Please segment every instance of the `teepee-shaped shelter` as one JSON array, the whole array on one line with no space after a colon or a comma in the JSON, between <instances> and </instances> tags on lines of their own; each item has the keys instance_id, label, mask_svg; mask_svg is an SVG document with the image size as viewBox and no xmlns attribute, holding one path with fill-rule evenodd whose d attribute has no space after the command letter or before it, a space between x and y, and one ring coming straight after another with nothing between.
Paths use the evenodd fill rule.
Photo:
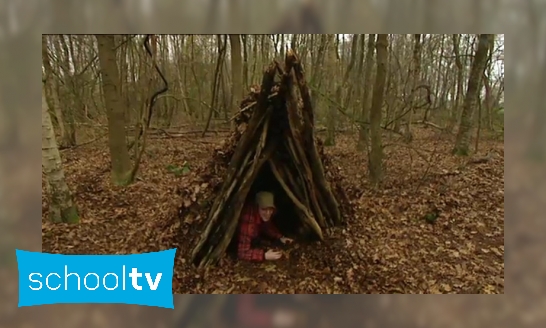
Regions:
<instances>
[{"instance_id":1,"label":"teepee-shaped shelter","mask_svg":"<svg viewBox=\"0 0 546 328\"><path fill-rule=\"evenodd\" d=\"M343 218L351 208L339 183L340 178L323 154L322 145L314 135L314 120L311 100L300 61L293 51L288 51L283 68L278 62L273 62L264 74L261 87L252 87L250 95L241 103L241 110L235 118L237 128L225 145L217 149L212 161L201 175L202 187L197 184L195 189L201 190L203 186L211 189L209 199L200 203L196 201L195 190L185 194L189 200L180 213L182 220L188 222L187 215L201 218L200 230L191 255L194 263L200 267L215 263L224 254L236 232L240 215L245 203L253 198L256 191L269 190L275 193L278 212L276 225L280 228L297 233L304 231L322 241L324 229L343 223ZM189 203L197 204L198 208L190 206Z\"/></svg>"}]
</instances>

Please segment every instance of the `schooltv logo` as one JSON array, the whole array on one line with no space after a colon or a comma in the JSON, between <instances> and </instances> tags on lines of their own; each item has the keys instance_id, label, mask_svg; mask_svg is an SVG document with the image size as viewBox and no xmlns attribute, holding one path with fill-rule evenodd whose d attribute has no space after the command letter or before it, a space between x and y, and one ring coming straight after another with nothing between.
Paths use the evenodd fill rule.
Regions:
<instances>
[{"instance_id":1,"label":"schooltv logo","mask_svg":"<svg viewBox=\"0 0 546 328\"><path fill-rule=\"evenodd\" d=\"M19 274L19 307L65 303L118 303L169 308L173 308L172 280L176 248L159 252L125 255L71 255L53 254L16 250Z\"/></svg>"}]
</instances>

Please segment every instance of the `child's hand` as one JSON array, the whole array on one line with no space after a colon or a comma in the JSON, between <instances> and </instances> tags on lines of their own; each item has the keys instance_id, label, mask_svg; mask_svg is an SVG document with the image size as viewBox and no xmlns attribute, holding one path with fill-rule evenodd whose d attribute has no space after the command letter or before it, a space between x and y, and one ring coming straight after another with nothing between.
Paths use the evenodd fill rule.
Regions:
<instances>
[{"instance_id":1,"label":"child's hand","mask_svg":"<svg viewBox=\"0 0 546 328\"><path fill-rule=\"evenodd\" d=\"M290 238L286 237L281 237L280 239L281 243L286 244L292 244L294 240Z\"/></svg>"},{"instance_id":2,"label":"child's hand","mask_svg":"<svg viewBox=\"0 0 546 328\"><path fill-rule=\"evenodd\" d=\"M277 260L281 258L282 256L282 252L274 250L268 250L265 254L265 259L268 260Z\"/></svg>"}]
</instances>

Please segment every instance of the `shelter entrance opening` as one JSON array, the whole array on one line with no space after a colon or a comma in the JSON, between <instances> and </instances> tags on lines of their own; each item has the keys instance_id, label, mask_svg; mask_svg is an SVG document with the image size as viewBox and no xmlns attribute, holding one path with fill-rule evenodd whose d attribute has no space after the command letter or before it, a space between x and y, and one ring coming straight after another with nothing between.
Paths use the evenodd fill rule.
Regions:
<instances>
[{"instance_id":1,"label":"shelter entrance opening","mask_svg":"<svg viewBox=\"0 0 546 328\"><path fill-rule=\"evenodd\" d=\"M304 227L296 211L295 206L284 190L281 185L275 177L269 165L266 163L260 170L253 184L247 197L247 202L254 202L256 194L261 191L268 191L274 194L275 198L276 213L272 219L273 222L280 232L289 237L296 237L300 239L304 237Z\"/></svg>"}]
</instances>

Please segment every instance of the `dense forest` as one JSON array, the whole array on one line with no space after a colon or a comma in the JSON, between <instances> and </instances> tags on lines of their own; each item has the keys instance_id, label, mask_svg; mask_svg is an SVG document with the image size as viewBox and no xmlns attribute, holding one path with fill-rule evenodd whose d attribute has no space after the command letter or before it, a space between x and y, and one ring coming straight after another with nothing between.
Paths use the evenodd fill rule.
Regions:
<instances>
[{"instance_id":1,"label":"dense forest","mask_svg":"<svg viewBox=\"0 0 546 328\"><path fill-rule=\"evenodd\" d=\"M17 264L13 249L80 254L135 253L179 247L175 293L504 293L504 261L514 290L509 298L464 296L453 297L381 296L325 296L339 301L339 306L308 307L312 314L332 315L330 323L360 326L471 327L514 325L533 328L543 322L545 260L541 260L545 194L546 86L546 47L545 0L394 1L390 0L271 0L96 1L82 3L60 0L28 1L0 0L1 81L0 90L0 277L5 281L17 281ZM323 145L334 127L330 145L322 147L330 181L339 182L354 212L346 218L346 225L325 229L325 242L306 243L298 239L289 256L274 264L251 265L226 258L215 269L197 269L189 264L200 219L193 222L194 209L226 176L215 177L201 190L212 163L221 163L239 124L253 92L274 59L283 67L290 47L302 60L315 114L315 136ZM0 322L10 326L44 327L147 325L151 327L178 326L189 305L199 302L205 311L187 320L197 326L210 325L222 302L237 295L174 295L176 311L127 305L71 304L17 309L17 283L8 283L1 291ZM494 36L473 106L467 152L454 153L479 40L479 34L446 35L420 34L420 79L413 83L415 36L391 34L386 37L385 78L380 117L373 100L378 74L378 35L357 35L354 64L350 67L354 35L304 35L329 31L352 31L500 33ZM112 100L106 94L98 40L92 33L116 33L113 43L118 71L118 119L109 119ZM116 141L128 153L119 172L135 171L132 179L113 180L113 158L109 124L115 121L126 130ZM37 116L38 90L42 90L42 111L49 112L50 130L42 131L42 184L38 189ZM250 33L267 35L240 34L240 69L232 53L232 35L197 35L209 33ZM382 159L378 179L370 173L380 154ZM42 60L42 86L34 74L37 61ZM147 32L157 33L147 40L153 61L143 45ZM504 96L505 69L511 97ZM504 67L504 47L509 49L509 65ZM187 203L191 216L179 212ZM165 79L166 85L154 66L154 59ZM49 69L44 63L44 38ZM267 300L277 296L259 295ZM310 298L318 304L321 296ZM505 102L510 104L505 118Z\"/></svg>"},{"instance_id":2,"label":"dense forest","mask_svg":"<svg viewBox=\"0 0 546 328\"><path fill-rule=\"evenodd\" d=\"M506 325L535 326L543 321L544 263L541 259L545 184L545 78L546 2L541 0L457 1L368 1L284 0L261 2L246 0L127 1L118 0L81 3L60 0L32 1L0 1L1 86L0 94L0 276L7 281L17 278L14 249L77 254L137 253L179 247L174 288L177 293L504 293L504 260L508 263L507 277L518 290L506 299L465 296L454 298L382 296L336 297L344 305L335 318L365 322L364 326L413 325L417 327ZM246 265L227 258L212 270L199 270L189 264L200 219L194 210L226 176L208 176L215 163L220 163L240 125L240 119L270 64L276 60L283 69L290 48L301 58L313 104L317 144L322 143L328 179L338 181L354 212L345 218L346 225L326 229L324 242L309 243L298 240L288 258L273 264ZM1 292L0 321L11 325L72 327L89 325L114 326L132 325L169 326L198 295L175 295L175 311L122 305L60 305L17 310L17 284L8 284ZM473 103L468 93L480 38L479 34L441 35L387 35L385 44L377 35L306 35L329 31L496 32L491 43ZM38 190L37 113L38 90L42 90L42 184ZM109 85L101 75L114 55L119 82ZM463 115L467 98L470 104L470 131L464 139ZM505 100L504 49L509 48L506 82L512 94ZM381 70L386 71L381 99L374 95ZM40 59L42 64L42 86L32 70ZM117 33L112 40L99 39L91 33ZM128 151L119 162L112 145ZM116 138L109 124L125 128ZM417 42L420 46L419 66L413 56ZM220 297L201 295L213 305ZM198 35L208 33L250 33L256 34ZM114 85L118 100L109 96ZM181 214L181 208L191 209L190 215ZM143 46L147 36L150 53ZM505 102L510 104L505 118Z\"/></svg>"},{"instance_id":3,"label":"dense forest","mask_svg":"<svg viewBox=\"0 0 546 328\"><path fill-rule=\"evenodd\" d=\"M504 289L504 36L489 34L428 34L396 35L326 34L320 35L280 34L272 35L43 35L42 39L42 61L43 251L76 254L99 254L143 252L178 247L174 287L176 293L377 293L502 293ZM253 129L238 120L252 105L247 98L262 87L271 62L288 72L289 56L295 56L304 84L303 105L313 109L314 117L305 129L314 131L324 153L321 158L328 180L336 179L337 193L346 198L351 209L344 217L345 224L328 226L319 222L321 242L298 242L279 263L270 264L239 263L223 256L217 270L198 273L188 258L202 217L183 210L207 208L206 195L219 192L222 179L232 179L220 170L206 171L212 166L222 166L218 150L227 150L232 136L244 134ZM250 278L258 273L268 275L269 285ZM324 210L326 222L335 213ZM268 98L281 97L281 90Z\"/></svg>"}]
</instances>

